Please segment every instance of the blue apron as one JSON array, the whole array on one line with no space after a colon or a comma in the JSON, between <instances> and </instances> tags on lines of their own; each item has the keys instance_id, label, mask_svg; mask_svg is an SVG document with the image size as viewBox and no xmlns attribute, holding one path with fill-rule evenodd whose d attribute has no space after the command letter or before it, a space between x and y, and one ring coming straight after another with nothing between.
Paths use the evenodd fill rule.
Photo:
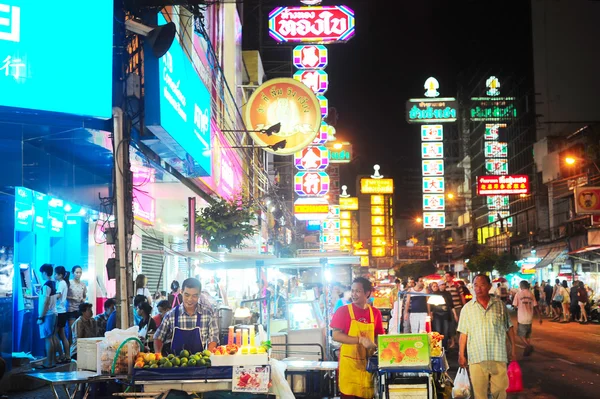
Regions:
<instances>
[{"instance_id":1,"label":"blue apron","mask_svg":"<svg viewBox=\"0 0 600 399\"><path fill-rule=\"evenodd\" d=\"M189 329L179 328L179 312L181 305L180 305L175 308L174 317L175 315L174 323L174 327L171 344L171 352L174 354L179 354L183 349L188 350L191 354L203 351L204 349L202 342L200 326L201 328L201 317L199 313L195 313L197 317L196 322L196 327Z\"/></svg>"}]
</instances>

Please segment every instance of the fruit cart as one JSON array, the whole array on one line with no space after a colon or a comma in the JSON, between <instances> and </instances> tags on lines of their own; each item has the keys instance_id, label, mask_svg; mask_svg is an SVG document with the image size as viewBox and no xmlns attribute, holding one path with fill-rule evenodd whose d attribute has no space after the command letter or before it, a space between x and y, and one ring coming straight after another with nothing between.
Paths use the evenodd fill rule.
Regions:
<instances>
[{"instance_id":1,"label":"fruit cart","mask_svg":"<svg viewBox=\"0 0 600 399\"><path fill-rule=\"evenodd\" d=\"M378 354L369 359L367 369L374 374L376 391L376 397L388 399L407 397L415 399L435 399L440 385L438 381L444 378L448 366L441 348L441 337L438 333L418 334L379 335L378 340ZM432 352L440 355L432 357Z\"/></svg>"}]
</instances>

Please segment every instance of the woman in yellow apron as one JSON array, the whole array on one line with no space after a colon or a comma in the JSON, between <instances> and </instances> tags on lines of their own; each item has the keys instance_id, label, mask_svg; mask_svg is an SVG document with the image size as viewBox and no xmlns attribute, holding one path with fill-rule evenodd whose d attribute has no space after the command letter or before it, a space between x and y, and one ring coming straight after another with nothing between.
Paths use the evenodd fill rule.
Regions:
<instances>
[{"instance_id":1,"label":"woman in yellow apron","mask_svg":"<svg viewBox=\"0 0 600 399\"><path fill-rule=\"evenodd\" d=\"M334 315L331 324L333 331L333 340L342 343L339 362L339 386L342 398L356 397L361 398L372 398L374 394L373 377L366 369L368 357L376 348L375 340L377 335L384 333L381 317L379 310L368 305L368 299L372 291L372 285L370 281L359 276L353 282L351 294L352 300L351 304L339 308Z\"/></svg>"}]
</instances>

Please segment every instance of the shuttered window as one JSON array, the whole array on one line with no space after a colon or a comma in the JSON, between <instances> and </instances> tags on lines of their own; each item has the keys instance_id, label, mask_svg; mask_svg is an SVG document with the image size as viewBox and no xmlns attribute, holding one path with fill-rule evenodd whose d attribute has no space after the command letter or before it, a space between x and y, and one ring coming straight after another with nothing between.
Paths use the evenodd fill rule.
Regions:
<instances>
[{"instance_id":1,"label":"shuttered window","mask_svg":"<svg viewBox=\"0 0 600 399\"><path fill-rule=\"evenodd\" d=\"M163 255L147 254L142 254L142 272L148 279L148 285L147 287L152 295L158 290L161 290L164 285L164 281L160 281L160 286L157 288L161 274L162 267L165 259ZM164 241L163 234L157 231L154 232L156 237L144 234L142 236L142 250L153 250L160 251L164 250L163 241Z\"/></svg>"}]
</instances>

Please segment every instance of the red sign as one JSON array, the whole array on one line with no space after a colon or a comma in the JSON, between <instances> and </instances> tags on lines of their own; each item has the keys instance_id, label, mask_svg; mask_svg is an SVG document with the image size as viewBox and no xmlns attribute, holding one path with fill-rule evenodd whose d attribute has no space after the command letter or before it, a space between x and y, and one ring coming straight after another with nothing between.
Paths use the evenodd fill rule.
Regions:
<instances>
[{"instance_id":1,"label":"red sign","mask_svg":"<svg viewBox=\"0 0 600 399\"><path fill-rule=\"evenodd\" d=\"M491 175L487 176L479 176L477 179L477 192L479 196L496 195L527 194L529 193L529 176L525 175L508 175L504 176Z\"/></svg>"},{"instance_id":2,"label":"red sign","mask_svg":"<svg viewBox=\"0 0 600 399\"><path fill-rule=\"evenodd\" d=\"M355 20L353 10L345 6L312 6L310 7L279 7L273 10L269 15L269 33L272 38L279 42L288 42L325 43L344 42L350 39L355 33Z\"/></svg>"}]
</instances>

